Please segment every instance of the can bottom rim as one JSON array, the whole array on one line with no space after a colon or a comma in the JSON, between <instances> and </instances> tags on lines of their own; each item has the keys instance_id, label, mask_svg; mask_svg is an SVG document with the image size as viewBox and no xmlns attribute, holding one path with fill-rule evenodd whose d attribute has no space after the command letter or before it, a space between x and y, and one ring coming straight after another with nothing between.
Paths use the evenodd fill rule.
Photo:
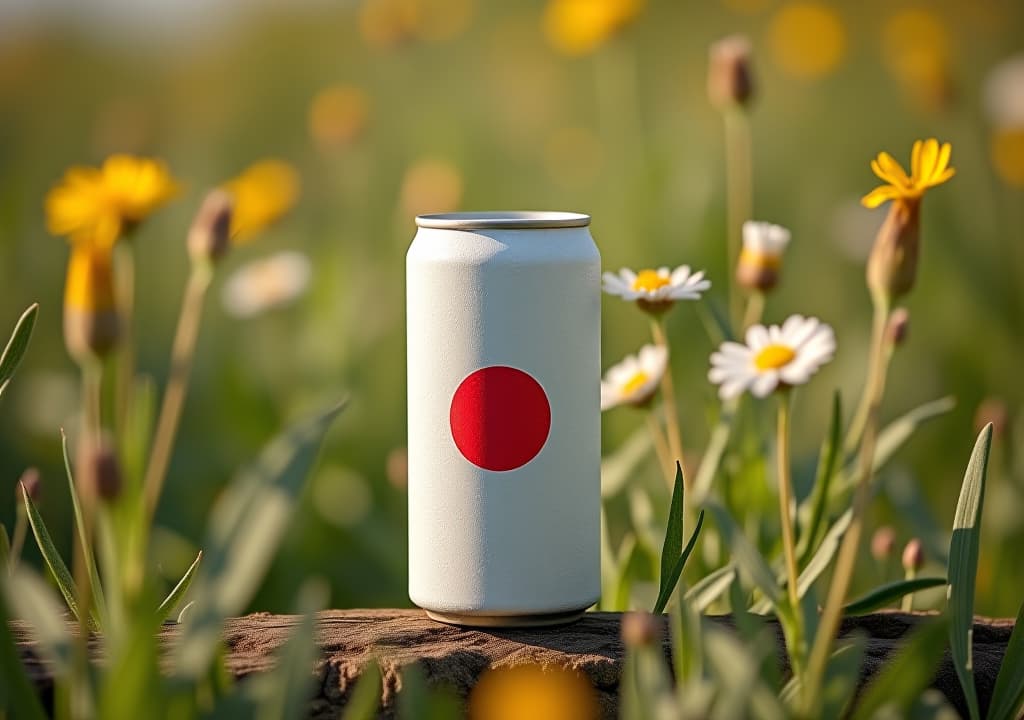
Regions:
<instances>
[{"instance_id":1,"label":"can bottom rim","mask_svg":"<svg viewBox=\"0 0 1024 720\"><path fill-rule=\"evenodd\" d=\"M474 627L537 627L563 625L574 623L582 617L586 608L565 611L517 615L498 615L454 613L425 610L426 615L433 620L451 625Z\"/></svg>"}]
</instances>

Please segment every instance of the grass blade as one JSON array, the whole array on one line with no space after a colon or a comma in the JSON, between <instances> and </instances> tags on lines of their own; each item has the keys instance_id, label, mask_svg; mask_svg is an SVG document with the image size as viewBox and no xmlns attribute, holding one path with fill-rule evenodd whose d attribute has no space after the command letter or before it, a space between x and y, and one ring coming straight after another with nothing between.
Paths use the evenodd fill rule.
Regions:
<instances>
[{"instance_id":1,"label":"grass blade","mask_svg":"<svg viewBox=\"0 0 1024 720\"><path fill-rule=\"evenodd\" d=\"M733 564L729 564L706 575L686 592L684 597L696 613L702 613L723 594L729 589L736 575L736 569Z\"/></svg>"},{"instance_id":2,"label":"grass blade","mask_svg":"<svg viewBox=\"0 0 1024 720\"><path fill-rule=\"evenodd\" d=\"M635 474L637 467L648 458L652 444L651 434L645 426L641 426L610 454L602 459L601 466L601 494L603 498L609 498L618 494Z\"/></svg>"},{"instance_id":3,"label":"grass blade","mask_svg":"<svg viewBox=\"0 0 1024 720\"><path fill-rule=\"evenodd\" d=\"M52 541L43 519L36 508L22 483L21 491L29 523L41 554L63 597L70 611L80 621L76 590L72 576Z\"/></svg>"},{"instance_id":4,"label":"grass blade","mask_svg":"<svg viewBox=\"0 0 1024 720\"><path fill-rule=\"evenodd\" d=\"M988 720L1015 720L1024 710L1024 603L1022 603L1017 616L1015 625L1008 643L991 698L991 702L987 716Z\"/></svg>"},{"instance_id":5,"label":"grass blade","mask_svg":"<svg viewBox=\"0 0 1024 720\"><path fill-rule=\"evenodd\" d=\"M667 527L664 540L660 562L660 579L659 597L665 594L666 587L669 583L671 574L682 549L683 541L683 517L684 481L681 463L677 460L673 491L671 498Z\"/></svg>"},{"instance_id":6,"label":"grass blade","mask_svg":"<svg viewBox=\"0 0 1024 720\"><path fill-rule=\"evenodd\" d=\"M949 639L953 663L965 695L971 720L980 720L980 711L973 679L972 654L973 612L980 537L980 522L984 499L985 480L993 427L990 422L979 434L966 470L955 514L947 569L950 624Z\"/></svg>"},{"instance_id":7,"label":"grass blade","mask_svg":"<svg viewBox=\"0 0 1024 720\"><path fill-rule=\"evenodd\" d=\"M350 697L346 703L342 720L372 720L377 717L382 695L382 674L376 659L372 657L364 666Z\"/></svg>"},{"instance_id":8,"label":"grass blade","mask_svg":"<svg viewBox=\"0 0 1024 720\"><path fill-rule=\"evenodd\" d=\"M200 564L203 554L200 550L196 558L179 581L159 606L156 613L158 622L162 623L167 617L177 606L190 587L196 571Z\"/></svg>"},{"instance_id":9,"label":"grass blade","mask_svg":"<svg viewBox=\"0 0 1024 720\"><path fill-rule=\"evenodd\" d=\"M72 505L75 525L81 547L85 549L84 553L92 587L93 599L95 604L97 619L97 626L104 627L108 618L106 602L102 586L97 570L93 548L92 544L86 534L80 499L78 495L69 457L68 446L66 434L62 427L61 434L63 463L65 468Z\"/></svg>"},{"instance_id":10,"label":"grass blade","mask_svg":"<svg viewBox=\"0 0 1024 720\"><path fill-rule=\"evenodd\" d=\"M55 677L66 677L71 668L73 652L72 641L63 607L50 586L35 572L19 566L7 582L5 601L15 615L30 624L41 655L53 666Z\"/></svg>"},{"instance_id":11,"label":"grass blade","mask_svg":"<svg viewBox=\"0 0 1024 720\"><path fill-rule=\"evenodd\" d=\"M206 538L203 543L206 561L200 566L195 579L194 609L188 614L172 657L175 668L185 678L195 679L204 676L214 657L225 618L243 612L262 580L283 534L328 427L344 406L338 405L288 429L265 448L255 462L231 482L212 511Z\"/></svg>"},{"instance_id":12,"label":"grass blade","mask_svg":"<svg viewBox=\"0 0 1024 720\"><path fill-rule=\"evenodd\" d=\"M938 577L924 577L905 580L900 580L881 585L845 606L843 610L844 615L863 615L888 606L906 595L947 584L946 578Z\"/></svg>"},{"instance_id":13,"label":"grass blade","mask_svg":"<svg viewBox=\"0 0 1024 720\"><path fill-rule=\"evenodd\" d=\"M798 542L798 566L805 567L814 551L818 534L826 513L831 482L834 477L841 446L842 415L841 398L838 390L833 394L832 414L828 432L821 448L813 489L813 502L810 519Z\"/></svg>"},{"instance_id":14,"label":"grass blade","mask_svg":"<svg viewBox=\"0 0 1024 720\"><path fill-rule=\"evenodd\" d=\"M780 588L768 564L757 550L742 533L726 508L716 502L708 503L708 508L714 516L725 545L731 549L735 563L749 578L776 610L780 607L782 600Z\"/></svg>"},{"instance_id":15,"label":"grass blade","mask_svg":"<svg viewBox=\"0 0 1024 720\"><path fill-rule=\"evenodd\" d=\"M703 524L705 511L701 510L698 516L695 528L686 546L676 561L669 574L668 583L663 582L653 613L658 614L663 612L678 582L680 576L700 534Z\"/></svg>"},{"instance_id":16,"label":"grass blade","mask_svg":"<svg viewBox=\"0 0 1024 720\"><path fill-rule=\"evenodd\" d=\"M889 705L890 717L906 717L910 708L931 683L935 669L942 657L946 646L947 623L944 618L925 625L913 634L906 644L884 667L863 692L852 716L852 720L868 720L884 707Z\"/></svg>"},{"instance_id":17,"label":"grass blade","mask_svg":"<svg viewBox=\"0 0 1024 720\"><path fill-rule=\"evenodd\" d=\"M27 308L19 319L5 348L0 358L0 395L4 391L27 350L38 312L38 304L34 304Z\"/></svg>"}]
</instances>

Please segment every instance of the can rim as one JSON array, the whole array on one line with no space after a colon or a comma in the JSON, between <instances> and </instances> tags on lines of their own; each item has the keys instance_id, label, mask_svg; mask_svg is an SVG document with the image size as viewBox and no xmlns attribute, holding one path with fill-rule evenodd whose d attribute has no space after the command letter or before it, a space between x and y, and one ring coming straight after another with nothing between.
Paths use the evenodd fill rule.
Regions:
<instances>
[{"instance_id":1,"label":"can rim","mask_svg":"<svg viewBox=\"0 0 1024 720\"><path fill-rule=\"evenodd\" d=\"M527 229L584 227L590 224L591 219L590 215L574 212L552 211L479 211L475 212L461 212L426 214L416 216L416 226L423 228L450 229Z\"/></svg>"}]
</instances>

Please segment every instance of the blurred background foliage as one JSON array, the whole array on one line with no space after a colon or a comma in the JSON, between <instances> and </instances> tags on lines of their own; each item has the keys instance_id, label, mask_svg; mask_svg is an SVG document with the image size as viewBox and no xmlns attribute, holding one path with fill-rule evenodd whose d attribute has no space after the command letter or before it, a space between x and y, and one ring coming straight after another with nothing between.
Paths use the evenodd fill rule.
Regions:
<instances>
[{"instance_id":1,"label":"blurred background foliage","mask_svg":"<svg viewBox=\"0 0 1024 720\"><path fill-rule=\"evenodd\" d=\"M913 139L935 136L952 144L957 177L923 204L923 254L918 287L909 300L912 334L895 359L882 415L887 419L946 393L956 397L955 410L926 426L883 473L884 498L873 506L872 524L893 524L899 542L949 524L980 405L1003 420L990 490L978 583L978 613L1009 616L1018 608L1024 568L1013 554L1024 536L1024 458L1012 453L1023 392L1018 376L1024 345L1024 126L1008 125L1002 107L1024 103L1024 73L993 86L992 69L1024 50L1024 6L1014 0L783 2L779 0L723 0L695 3L619 0L616 22L589 26L587 2L424 0L181 3L110 0L87 4L6 0L0 8L0 325L8 327L33 300L42 306L33 344L0 414L0 465L7 480L0 521L13 526L15 479L30 464L43 471L42 512L65 555L71 541L70 505L61 484L59 427L76 427L77 375L59 331L67 243L45 232L42 198L70 164L97 164L114 151L159 156L186 186L183 196L144 224L137 242L139 366L162 384L187 265L183 235L204 191L262 157L280 157L299 168L303 192L295 211L276 228L228 256L208 305L190 395L158 518L157 552L161 573L176 580L188 566L212 501L235 469L294 414L349 391L353 402L332 433L291 532L254 607L281 612L307 574L329 578L333 606L406 605L404 257L416 212L497 208L567 209L589 212L606 269L690 263L726 287L722 117L706 99L707 46L728 33L747 33L753 45L757 95L753 110L754 215L794 231L779 290L770 297L765 320L779 322L792 312L817 315L837 329L838 357L797 399L794 438L798 494L805 495L836 387L850 412L862 385L871 314L862 267L884 213L862 209L857 200L875 185L868 161L884 149L906 164ZM715 389L705 379L712 345L695 312L685 306L670 316L685 445L694 457L705 443ZM240 312L220 291L234 269L281 249L306 254L313 269L304 295L267 311ZM604 367L647 342L648 325L630 304L604 299ZM619 409L604 417L605 450L615 449L643 420L638 412ZM743 490L771 519L774 501L762 466ZM256 291L273 299L282 281L269 271L257 275ZM865 563L863 588L881 581Z\"/></svg>"}]
</instances>

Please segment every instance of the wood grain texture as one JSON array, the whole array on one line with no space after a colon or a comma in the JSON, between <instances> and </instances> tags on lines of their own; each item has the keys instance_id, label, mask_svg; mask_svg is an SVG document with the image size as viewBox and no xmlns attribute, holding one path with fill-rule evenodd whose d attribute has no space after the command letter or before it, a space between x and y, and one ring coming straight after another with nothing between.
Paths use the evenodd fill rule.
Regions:
<instances>
[{"instance_id":1,"label":"wood grain texture","mask_svg":"<svg viewBox=\"0 0 1024 720\"><path fill-rule=\"evenodd\" d=\"M624 650L620 636L621 613L589 613L573 625L542 629L473 629L453 627L434 622L417 610L331 610L318 614L319 659L311 671L319 681L309 709L311 718L337 718L366 662L376 658L383 671L381 718L392 718L404 667L417 662L431 684L446 684L465 698L486 669L532 663L570 668L587 676L597 691L604 719L617 716L617 694ZM227 662L230 672L239 679L272 668L276 649L288 638L297 617L259 613L228 620L224 636L228 649ZM928 614L884 612L844 620L840 634L859 632L868 638L862 681L874 675ZM1013 625L1013 620L976 619L974 629L974 663L976 683L984 714ZM46 700L53 690L48 666L38 656L28 627L16 622L11 624L23 662ZM942 660L933 683L963 714L965 702L947 652ZM168 623L160 634L164 646L174 643L177 628ZM777 633L781 663L784 657L781 632L774 620L765 620ZM666 660L670 654L666 623L662 625ZM731 616L711 617L712 621L731 627Z\"/></svg>"}]
</instances>

